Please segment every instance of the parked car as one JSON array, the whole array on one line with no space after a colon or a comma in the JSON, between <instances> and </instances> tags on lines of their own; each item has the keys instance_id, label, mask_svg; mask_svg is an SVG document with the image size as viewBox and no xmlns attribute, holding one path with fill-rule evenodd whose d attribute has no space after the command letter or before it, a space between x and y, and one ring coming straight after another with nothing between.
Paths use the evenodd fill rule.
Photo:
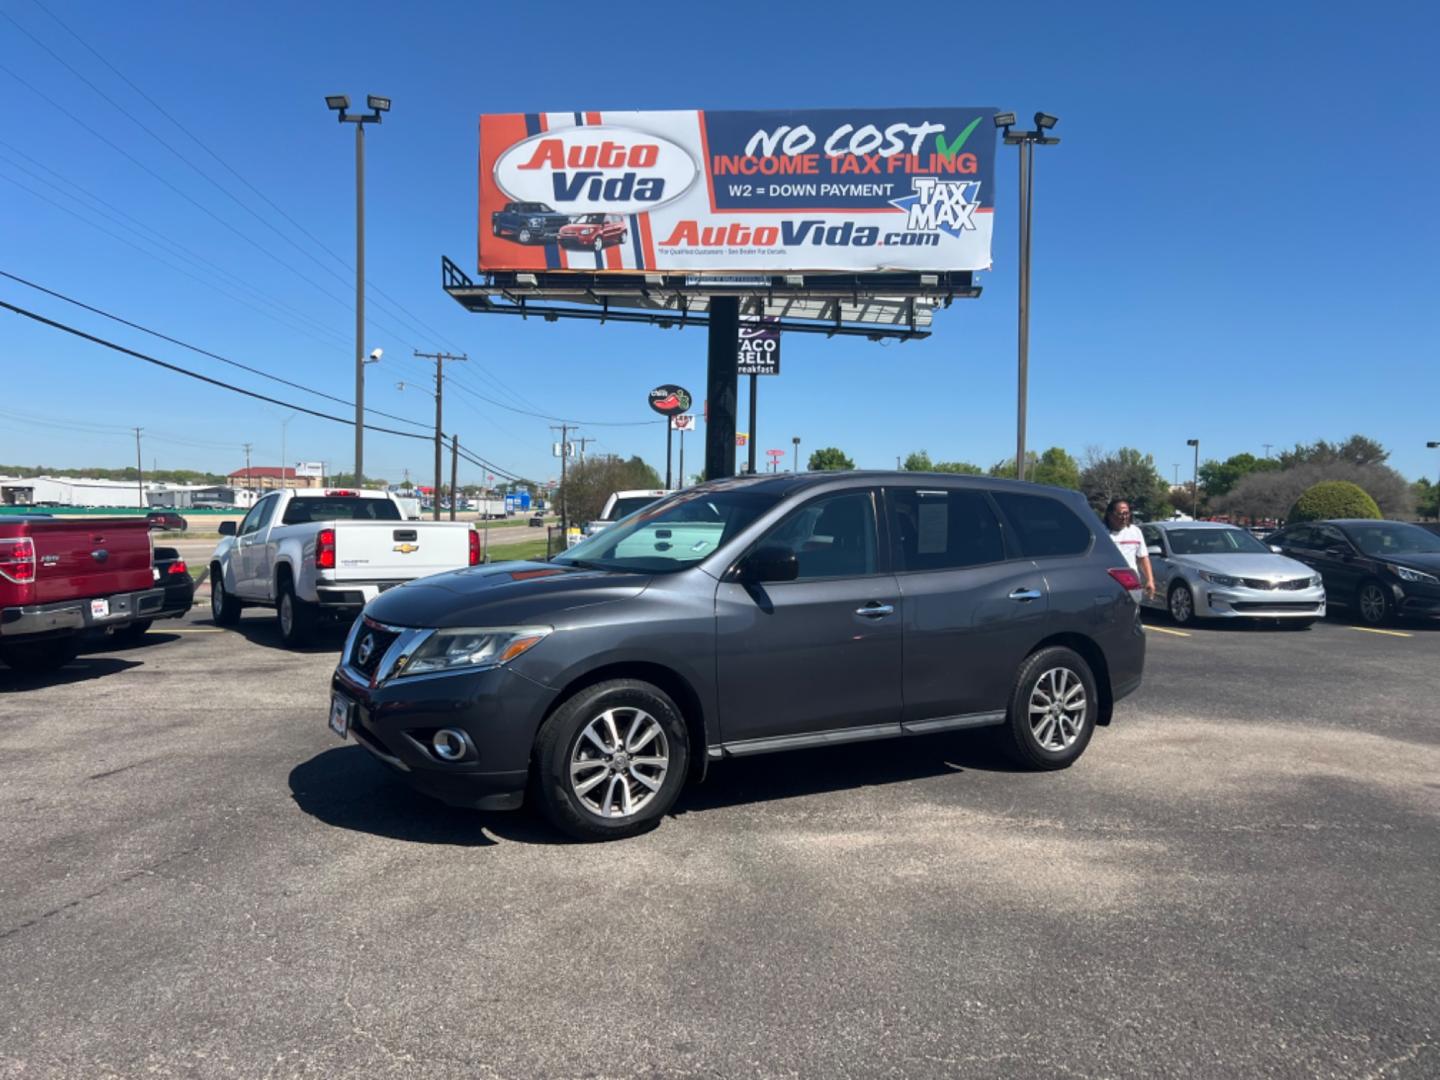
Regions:
<instances>
[{"instance_id":1,"label":"parked car","mask_svg":"<svg viewBox=\"0 0 1440 1080\"><path fill-rule=\"evenodd\" d=\"M260 499L237 527L231 520L220 524L221 538L210 563L212 617L219 626L236 623L244 606L275 607L282 640L295 647L307 641L321 615L353 615L384 590L422 576L479 563L478 535L467 522L404 521L399 501L384 491L295 489L272 492Z\"/></svg>"},{"instance_id":2,"label":"parked car","mask_svg":"<svg viewBox=\"0 0 1440 1080\"><path fill-rule=\"evenodd\" d=\"M143 619L138 619L112 632L117 639L128 641L138 640L146 634L155 621L182 617L188 614L194 603L195 583L177 549L168 547L154 547L152 562L152 575L156 586L164 590L164 601L159 610Z\"/></svg>"},{"instance_id":3,"label":"parked car","mask_svg":"<svg viewBox=\"0 0 1440 1080\"><path fill-rule=\"evenodd\" d=\"M156 585L149 525L138 517L114 519L65 519L36 514L0 517L0 661L21 671L47 671L61 666L76 657L86 631L125 627L160 614L165 604L165 590Z\"/></svg>"},{"instance_id":4,"label":"parked car","mask_svg":"<svg viewBox=\"0 0 1440 1080\"><path fill-rule=\"evenodd\" d=\"M172 510L157 510L147 513L147 519L150 528L161 531L185 531L188 527L188 521L178 513Z\"/></svg>"},{"instance_id":5,"label":"parked car","mask_svg":"<svg viewBox=\"0 0 1440 1080\"><path fill-rule=\"evenodd\" d=\"M492 233L495 237L512 238L521 244L540 244L556 240L562 227L570 221L569 215L556 211L544 202L509 202L503 208L492 213Z\"/></svg>"},{"instance_id":6,"label":"parked car","mask_svg":"<svg viewBox=\"0 0 1440 1080\"><path fill-rule=\"evenodd\" d=\"M587 213L579 215L558 230L558 239L561 244L568 247L591 248L597 252L607 246L624 243L628 236L624 217L616 214Z\"/></svg>"},{"instance_id":7,"label":"parked car","mask_svg":"<svg viewBox=\"0 0 1440 1080\"><path fill-rule=\"evenodd\" d=\"M1311 522L1288 526L1269 538L1272 549L1294 558L1317 571L1323 579L1329 601L1352 609L1364 624L1381 626L1397 615L1440 616L1440 537L1418 525L1391 521L1358 519Z\"/></svg>"},{"instance_id":8,"label":"parked car","mask_svg":"<svg viewBox=\"0 0 1440 1080\"><path fill-rule=\"evenodd\" d=\"M537 514L531 516L528 521L528 527L545 527L546 521L543 515Z\"/></svg>"},{"instance_id":9,"label":"parked car","mask_svg":"<svg viewBox=\"0 0 1440 1080\"><path fill-rule=\"evenodd\" d=\"M1141 525L1156 582L1156 596L1145 605L1168 610L1175 623L1184 625L1198 618L1276 619L1295 629L1307 628L1326 613L1326 594L1320 575L1304 564L1276 553L1244 529L1228 524L1186 520Z\"/></svg>"},{"instance_id":10,"label":"parked car","mask_svg":"<svg viewBox=\"0 0 1440 1080\"><path fill-rule=\"evenodd\" d=\"M622 518L646 508L671 493L662 489L651 490L630 490L613 492L606 499L599 518L585 524L582 530L583 536L594 536Z\"/></svg>"},{"instance_id":11,"label":"parked car","mask_svg":"<svg viewBox=\"0 0 1440 1080\"><path fill-rule=\"evenodd\" d=\"M841 743L994 726L1017 761L1031 769L1062 769L1078 759L1117 701L1141 682L1146 640L1136 601L1140 583L1079 493L1001 480L911 473L810 473L734 478L685 489L547 562L491 564L416 581L374 598L352 627L333 677L329 721L419 790L456 805L492 809L517 808L530 780L550 821L579 838L612 838L636 833L667 813L687 779L699 779L713 760Z\"/></svg>"}]
</instances>

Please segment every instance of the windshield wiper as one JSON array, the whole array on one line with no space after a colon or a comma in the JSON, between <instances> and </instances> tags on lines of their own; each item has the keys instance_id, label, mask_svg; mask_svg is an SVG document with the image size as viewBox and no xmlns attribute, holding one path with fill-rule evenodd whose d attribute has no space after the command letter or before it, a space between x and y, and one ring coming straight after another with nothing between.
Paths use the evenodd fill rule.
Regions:
<instances>
[{"instance_id":1,"label":"windshield wiper","mask_svg":"<svg viewBox=\"0 0 1440 1080\"><path fill-rule=\"evenodd\" d=\"M552 562L558 562L562 565L573 566L585 569L600 570L604 571L614 569L606 565L583 559L575 559L564 555L552 560Z\"/></svg>"}]
</instances>

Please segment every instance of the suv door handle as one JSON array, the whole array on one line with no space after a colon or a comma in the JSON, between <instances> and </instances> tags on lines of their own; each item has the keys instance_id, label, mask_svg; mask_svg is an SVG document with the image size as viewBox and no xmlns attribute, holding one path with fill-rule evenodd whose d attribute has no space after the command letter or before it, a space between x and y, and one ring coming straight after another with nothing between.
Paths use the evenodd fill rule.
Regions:
<instances>
[{"instance_id":1,"label":"suv door handle","mask_svg":"<svg viewBox=\"0 0 1440 1080\"><path fill-rule=\"evenodd\" d=\"M1040 599L1042 594L1038 590L1026 588L1019 588L1009 593L1009 599L1019 602L1026 602Z\"/></svg>"},{"instance_id":2,"label":"suv door handle","mask_svg":"<svg viewBox=\"0 0 1440 1080\"><path fill-rule=\"evenodd\" d=\"M873 601L856 610L855 614L869 618L880 618L894 614L894 605L884 604L877 601Z\"/></svg>"}]
</instances>

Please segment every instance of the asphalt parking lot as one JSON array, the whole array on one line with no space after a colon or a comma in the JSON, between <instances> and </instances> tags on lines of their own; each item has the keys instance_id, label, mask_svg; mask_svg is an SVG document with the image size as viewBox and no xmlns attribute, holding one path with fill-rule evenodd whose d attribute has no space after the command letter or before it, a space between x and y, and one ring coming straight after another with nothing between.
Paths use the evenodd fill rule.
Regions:
<instances>
[{"instance_id":1,"label":"asphalt parking lot","mask_svg":"<svg viewBox=\"0 0 1440 1080\"><path fill-rule=\"evenodd\" d=\"M159 624L141 647L91 651L58 676L32 681L0 669L0 1076L692 1077L1159 1076L1429 1077L1440 1074L1440 897L1440 627L1414 625L1376 634L1331 619L1308 631L1173 628L1154 620L1145 682L1072 770L1047 776L1012 772L978 737L952 735L743 760L719 766L654 833L608 846L567 844L530 814L482 815L447 809L410 792L326 727L327 682L341 633L303 654L283 652L266 613L248 612L238 631L218 631L201 606L184 623Z\"/></svg>"}]
</instances>

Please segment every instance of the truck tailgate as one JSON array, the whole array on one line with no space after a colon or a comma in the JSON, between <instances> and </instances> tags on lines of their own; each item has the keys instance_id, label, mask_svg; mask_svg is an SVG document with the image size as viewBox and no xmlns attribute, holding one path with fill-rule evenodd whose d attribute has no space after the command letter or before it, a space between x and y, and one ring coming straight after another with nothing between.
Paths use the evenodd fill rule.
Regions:
<instances>
[{"instance_id":1,"label":"truck tailgate","mask_svg":"<svg viewBox=\"0 0 1440 1080\"><path fill-rule=\"evenodd\" d=\"M141 519L57 520L53 522L31 522L25 527L35 546L36 570L31 602L41 604L73 599L88 599L153 588L151 542L148 521Z\"/></svg>"},{"instance_id":2,"label":"truck tailgate","mask_svg":"<svg viewBox=\"0 0 1440 1080\"><path fill-rule=\"evenodd\" d=\"M464 522L363 521L340 521L333 524L336 534L336 565L334 570L325 572L325 579L337 583L407 580L468 566L471 526Z\"/></svg>"}]
</instances>

